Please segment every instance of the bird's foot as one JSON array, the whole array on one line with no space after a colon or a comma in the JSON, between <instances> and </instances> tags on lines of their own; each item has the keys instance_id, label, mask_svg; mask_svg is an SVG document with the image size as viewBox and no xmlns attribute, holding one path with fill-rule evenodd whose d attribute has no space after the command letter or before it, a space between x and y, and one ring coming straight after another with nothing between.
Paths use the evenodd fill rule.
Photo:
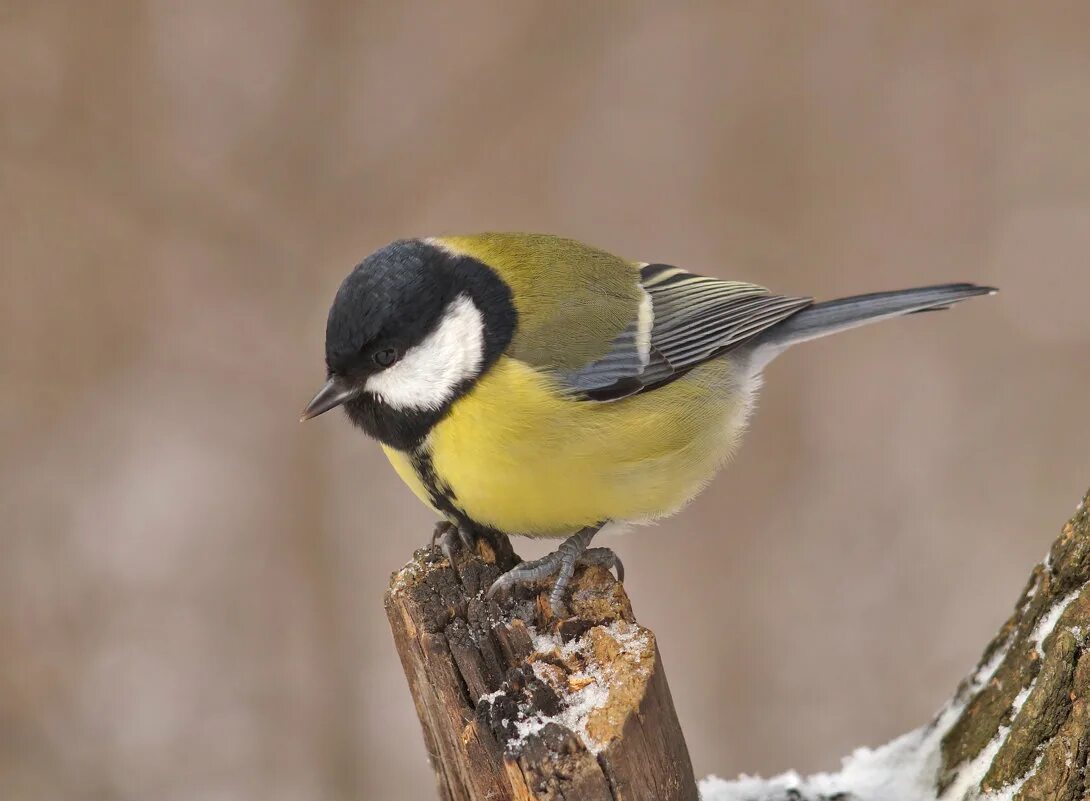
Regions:
<instances>
[{"instance_id":1,"label":"bird's foot","mask_svg":"<svg viewBox=\"0 0 1090 801\"><path fill-rule=\"evenodd\" d=\"M455 566L454 554L455 548L460 546L470 553L474 553L476 549L476 534L471 529L457 525L449 521L441 521L436 524L432 537L432 546L437 544L452 567Z\"/></svg>"},{"instance_id":2,"label":"bird's foot","mask_svg":"<svg viewBox=\"0 0 1090 801\"><path fill-rule=\"evenodd\" d=\"M561 600L578 564L603 566L608 569L615 567L619 581L624 581L624 568L620 560L611 549L602 547L588 548L589 543L600 527L593 527L584 529L565 540L556 551L538 559L523 562L499 577L489 589L487 595L491 597L516 585L530 583L555 575L556 579L548 597L553 614L559 616Z\"/></svg>"},{"instance_id":3,"label":"bird's foot","mask_svg":"<svg viewBox=\"0 0 1090 801\"><path fill-rule=\"evenodd\" d=\"M618 581L624 583L625 573L623 563L614 551L607 547L597 547L586 549L576 562L580 565L597 565L609 570L614 568Z\"/></svg>"}]
</instances>

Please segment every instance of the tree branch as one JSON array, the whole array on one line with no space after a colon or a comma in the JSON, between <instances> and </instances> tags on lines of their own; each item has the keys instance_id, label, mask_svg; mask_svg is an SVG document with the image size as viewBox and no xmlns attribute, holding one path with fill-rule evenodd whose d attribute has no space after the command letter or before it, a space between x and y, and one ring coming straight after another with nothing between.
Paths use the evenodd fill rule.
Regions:
<instances>
[{"instance_id":1,"label":"tree branch","mask_svg":"<svg viewBox=\"0 0 1090 801\"><path fill-rule=\"evenodd\" d=\"M1045 561L1035 566L1010 618L986 648L980 662L931 724L876 750L861 749L845 760L842 771L802 779L792 773L766 780L724 781L712 778L700 783L704 801L971 801L982 798L997 801L1073 801L1089 797L1086 771L1090 742L1090 556L1090 492L1050 549Z\"/></svg>"}]
</instances>

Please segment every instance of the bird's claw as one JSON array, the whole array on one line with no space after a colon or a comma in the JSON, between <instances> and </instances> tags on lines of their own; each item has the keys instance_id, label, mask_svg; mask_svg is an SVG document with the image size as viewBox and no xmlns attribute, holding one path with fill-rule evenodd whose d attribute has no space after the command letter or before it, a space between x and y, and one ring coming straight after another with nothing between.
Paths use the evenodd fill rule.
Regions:
<instances>
[{"instance_id":1,"label":"bird's claw","mask_svg":"<svg viewBox=\"0 0 1090 801\"><path fill-rule=\"evenodd\" d=\"M555 575L556 579L549 595L549 603L554 615L559 616L561 600L578 564L602 566L608 569L615 567L619 581L624 581L624 568L620 560L610 548L586 548L596 530L587 529L567 539L556 551L538 559L523 562L502 575L492 584L487 592L487 597L491 598L501 592L520 584L531 583Z\"/></svg>"},{"instance_id":2,"label":"bird's claw","mask_svg":"<svg viewBox=\"0 0 1090 801\"><path fill-rule=\"evenodd\" d=\"M432 545L437 545L452 567L455 567L454 552L455 548L459 545L472 554L476 549L476 536L473 531L465 527L459 526L449 521L441 521L436 524L432 537Z\"/></svg>"},{"instance_id":3,"label":"bird's claw","mask_svg":"<svg viewBox=\"0 0 1090 801\"><path fill-rule=\"evenodd\" d=\"M609 570L614 568L619 582L624 583L625 573L623 563L612 549L605 547L587 548L576 562L581 565L597 565Z\"/></svg>"}]
</instances>

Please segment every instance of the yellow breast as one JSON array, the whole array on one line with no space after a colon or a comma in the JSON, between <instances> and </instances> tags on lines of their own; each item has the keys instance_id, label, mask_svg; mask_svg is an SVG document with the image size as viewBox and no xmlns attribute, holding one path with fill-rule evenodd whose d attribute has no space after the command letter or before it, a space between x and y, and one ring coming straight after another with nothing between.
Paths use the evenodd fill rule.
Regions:
<instances>
[{"instance_id":1,"label":"yellow breast","mask_svg":"<svg viewBox=\"0 0 1090 801\"><path fill-rule=\"evenodd\" d=\"M455 494L454 504L473 520L505 532L536 536L564 536L582 527L606 521L642 521L671 514L694 496L731 454L743 429L750 404L750 382L735 372L729 359L717 359L699 366L682 378L655 390L611 403L582 402L560 396L545 376L521 362L504 356L430 433L427 443L435 473ZM429 496L406 454L386 450L396 471L426 504Z\"/></svg>"}]
</instances>

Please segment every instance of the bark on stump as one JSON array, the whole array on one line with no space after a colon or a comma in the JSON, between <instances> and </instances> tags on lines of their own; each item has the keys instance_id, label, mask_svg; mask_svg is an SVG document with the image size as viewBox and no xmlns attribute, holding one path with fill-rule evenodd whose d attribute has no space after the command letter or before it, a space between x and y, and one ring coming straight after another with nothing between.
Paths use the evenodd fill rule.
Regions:
<instances>
[{"instance_id":1,"label":"bark on stump","mask_svg":"<svg viewBox=\"0 0 1090 801\"><path fill-rule=\"evenodd\" d=\"M941 740L941 768L935 782L941 793L957 783L970 789L958 801L976 792L1001 793L1015 801L1073 801L1090 797L1086 772L1090 745L1090 571L1090 495L1088 491L1074 516L1066 523L1044 561L1035 567L1012 615L986 649L976 671L961 686L951 705L962 710Z\"/></svg>"},{"instance_id":2,"label":"bark on stump","mask_svg":"<svg viewBox=\"0 0 1090 801\"><path fill-rule=\"evenodd\" d=\"M612 574L598 567L579 568L567 596L571 614L560 619L551 616L544 588L518 588L508 599L486 600L483 592L498 575L518 562L507 541L479 541L476 554L457 553L453 568L436 547L421 549L392 579L384 600L396 643L423 729L441 798L450 801L697 801L698 794L686 745L678 722L653 633L636 624L628 598Z\"/></svg>"}]
</instances>

